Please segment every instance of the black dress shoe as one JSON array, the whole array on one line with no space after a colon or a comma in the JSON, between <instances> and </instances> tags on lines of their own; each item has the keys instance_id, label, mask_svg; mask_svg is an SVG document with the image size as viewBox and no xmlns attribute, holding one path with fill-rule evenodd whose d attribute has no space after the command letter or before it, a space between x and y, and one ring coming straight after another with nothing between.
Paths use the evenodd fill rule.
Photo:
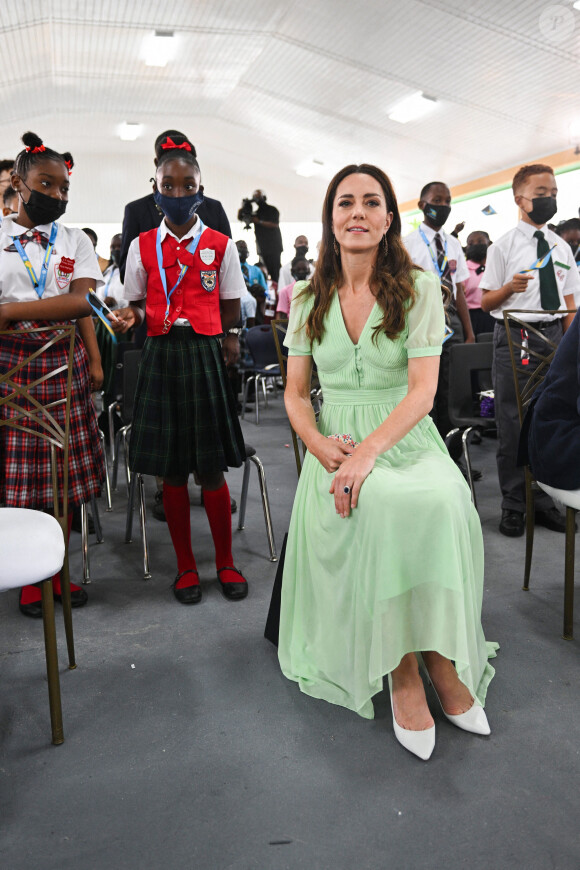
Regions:
<instances>
[{"instance_id":1,"label":"black dress shoe","mask_svg":"<svg viewBox=\"0 0 580 870\"><path fill-rule=\"evenodd\" d=\"M519 537L523 535L525 530L524 513L519 511L507 509L502 509L502 517L499 526L500 533L510 537Z\"/></svg>"},{"instance_id":2,"label":"black dress shoe","mask_svg":"<svg viewBox=\"0 0 580 870\"><path fill-rule=\"evenodd\" d=\"M71 607L76 608L84 606L88 601L88 594L84 589L79 587L78 589L71 589ZM57 593L53 593L54 602L62 603L62 595Z\"/></svg>"},{"instance_id":3,"label":"black dress shoe","mask_svg":"<svg viewBox=\"0 0 580 870\"><path fill-rule=\"evenodd\" d=\"M558 532L565 533L566 529L566 517L560 513L556 507L543 510L535 510L535 524L541 526L545 527L550 530Z\"/></svg>"},{"instance_id":4,"label":"black dress shoe","mask_svg":"<svg viewBox=\"0 0 580 870\"><path fill-rule=\"evenodd\" d=\"M235 499L230 497L231 505L231 513L232 515L236 513L237 511L237 503Z\"/></svg>"},{"instance_id":5,"label":"black dress shoe","mask_svg":"<svg viewBox=\"0 0 580 870\"><path fill-rule=\"evenodd\" d=\"M248 586L247 582L239 570L232 566L225 566L217 570L218 580L225 598L232 601L244 599L248 593ZM231 582L223 583L220 578L220 573L225 570L229 570L234 571L243 578L243 582Z\"/></svg>"},{"instance_id":6,"label":"black dress shoe","mask_svg":"<svg viewBox=\"0 0 580 870\"><path fill-rule=\"evenodd\" d=\"M80 533L82 532L82 516L80 507L75 507L73 510L73 516L71 526L71 530ZM88 513L87 518L88 534L95 534L95 530L94 521L92 515Z\"/></svg>"},{"instance_id":7,"label":"black dress shoe","mask_svg":"<svg viewBox=\"0 0 580 870\"><path fill-rule=\"evenodd\" d=\"M193 569L189 569L178 574L173 582L172 586L175 598L182 604L196 604L200 602L202 597L202 590L199 583L189 586L181 588L176 588L176 583L186 574L191 573L199 577L197 570Z\"/></svg>"},{"instance_id":8,"label":"black dress shoe","mask_svg":"<svg viewBox=\"0 0 580 870\"><path fill-rule=\"evenodd\" d=\"M159 521L167 522L163 502L163 491L158 490L155 494L154 500L154 504L152 509L152 513L153 517Z\"/></svg>"},{"instance_id":9,"label":"black dress shoe","mask_svg":"<svg viewBox=\"0 0 580 870\"><path fill-rule=\"evenodd\" d=\"M22 594L21 592L19 603L19 609L22 614L32 618L42 618L42 601L40 600L26 604L21 603Z\"/></svg>"}]
</instances>

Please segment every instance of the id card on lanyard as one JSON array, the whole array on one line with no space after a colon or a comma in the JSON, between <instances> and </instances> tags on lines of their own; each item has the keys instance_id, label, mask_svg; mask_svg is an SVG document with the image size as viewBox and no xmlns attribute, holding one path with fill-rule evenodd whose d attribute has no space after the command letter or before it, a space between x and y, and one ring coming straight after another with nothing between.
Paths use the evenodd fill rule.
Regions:
<instances>
[{"instance_id":1,"label":"id card on lanyard","mask_svg":"<svg viewBox=\"0 0 580 870\"><path fill-rule=\"evenodd\" d=\"M440 268L437 257L434 254L430 243L421 227L419 227L419 231L422 238L429 251L433 263L441 280L442 277L448 262L448 242L445 238L444 255L443 268Z\"/></svg>"},{"instance_id":2,"label":"id card on lanyard","mask_svg":"<svg viewBox=\"0 0 580 870\"><path fill-rule=\"evenodd\" d=\"M18 237L12 236L13 243L20 256L29 275L32 285L38 296L41 300L45 289L50 258L53 250L58 231L58 224L53 222L51 228L51 233L41 269L40 278L38 278L21 242Z\"/></svg>"},{"instance_id":3,"label":"id card on lanyard","mask_svg":"<svg viewBox=\"0 0 580 870\"><path fill-rule=\"evenodd\" d=\"M163 266L163 260L161 242L161 227L159 227L156 236L156 248L158 267L166 299L166 310L164 318L163 332L167 333L172 325L169 321L170 300L172 295L183 279L188 269L188 266L181 266L181 270L177 281L169 292L168 290L167 279L165 269ZM202 221L198 218L200 225L199 231L193 239L187 249L192 256L194 255L200 240L201 235L206 228Z\"/></svg>"}]
</instances>

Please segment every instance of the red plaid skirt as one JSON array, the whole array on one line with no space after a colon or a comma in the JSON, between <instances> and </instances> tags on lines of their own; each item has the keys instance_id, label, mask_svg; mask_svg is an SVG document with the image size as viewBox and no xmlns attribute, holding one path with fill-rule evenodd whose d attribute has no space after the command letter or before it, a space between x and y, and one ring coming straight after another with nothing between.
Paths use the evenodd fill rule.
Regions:
<instances>
[{"instance_id":1,"label":"red plaid skirt","mask_svg":"<svg viewBox=\"0 0 580 870\"><path fill-rule=\"evenodd\" d=\"M69 437L69 465L68 476L69 504L75 506L88 502L92 495L99 495L101 484L105 477L104 462L96 414L91 400L88 361L82 338L75 338ZM6 427L0 427L0 502L7 506L52 510L53 504L50 444L43 439ZM42 339L34 335L13 337L5 335L0 337L0 371L6 373L47 341L47 333L41 333ZM29 382L68 362L68 341L61 341L17 372L13 379L18 384ZM42 405L63 398L66 394L67 372L64 372L35 387L32 394ZM13 324L13 329L53 325L45 322L30 322ZM53 415L63 428L65 415L64 406L51 410ZM62 451L56 450L59 484L62 492ZM0 412L4 418L16 413L3 405ZM6 384L1 384L2 397L12 392ZM21 424L37 428L32 420L21 421Z\"/></svg>"}]
</instances>

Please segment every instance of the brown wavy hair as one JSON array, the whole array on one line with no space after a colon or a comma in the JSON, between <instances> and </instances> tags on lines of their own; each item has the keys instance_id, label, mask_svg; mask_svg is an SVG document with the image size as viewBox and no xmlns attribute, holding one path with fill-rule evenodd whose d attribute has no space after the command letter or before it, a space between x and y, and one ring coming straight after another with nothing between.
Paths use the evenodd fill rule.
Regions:
<instances>
[{"instance_id":1,"label":"brown wavy hair","mask_svg":"<svg viewBox=\"0 0 580 870\"><path fill-rule=\"evenodd\" d=\"M370 287L383 312L382 322L373 330L373 341L382 332L392 339L396 338L405 327L405 315L415 301L413 272L422 270L413 263L401 239L401 220L396 198L390 179L380 168L369 164L352 165L345 167L336 174L330 183L324 201L322 213L323 234L314 275L300 296L314 295L314 303L306 321L306 330L310 341L321 340L324 333L324 320L328 312L333 295L343 279L340 253L335 253L332 226L332 213L337 189L340 183L351 174L367 174L379 182L385 196L387 211L393 213L393 219L387 233L388 250L386 254L382 241L378 246Z\"/></svg>"}]
</instances>

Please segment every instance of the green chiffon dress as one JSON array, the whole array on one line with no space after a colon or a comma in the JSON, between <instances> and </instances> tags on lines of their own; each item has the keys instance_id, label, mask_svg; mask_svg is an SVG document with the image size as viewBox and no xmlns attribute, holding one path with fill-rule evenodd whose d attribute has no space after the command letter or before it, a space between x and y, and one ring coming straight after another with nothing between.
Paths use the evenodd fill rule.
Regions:
<instances>
[{"instance_id":1,"label":"green chiffon dress","mask_svg":"<svg viewBox=\"0 0 580 870\"><path fill-rule=\"evenodd\" d=\"M288 538L283 576L278 658L284 675L297 682L304 693L352 709L367 719L374 716L372 697L383 688L383 677L397 666L405 653L434 649L454 662L459 676L482 706L495 669L488 662L498 645L486 642L481 625L483 582L483 544L480 522L461 472L451 459L429 415L393 447L381 455L361 488L358 505L345 520L338 516L329 490L332 477L311 453L306 455L294 502ZM373 341L373 328L382 320L379 305L375 305L356 345L347 333L337 292L333 294L322 341L310 345L303 326L314 297L296 298L306 284L295 284L286 341L290 355L313 355L324 397L318 427L324 435L348 433L359 442L377 428L407 393L408 358L440 355L445 322L439 284L432 272L415 273L416 300L406 317L406 328L392 341L382 333Z\"/></svg>"}]
</instances>

